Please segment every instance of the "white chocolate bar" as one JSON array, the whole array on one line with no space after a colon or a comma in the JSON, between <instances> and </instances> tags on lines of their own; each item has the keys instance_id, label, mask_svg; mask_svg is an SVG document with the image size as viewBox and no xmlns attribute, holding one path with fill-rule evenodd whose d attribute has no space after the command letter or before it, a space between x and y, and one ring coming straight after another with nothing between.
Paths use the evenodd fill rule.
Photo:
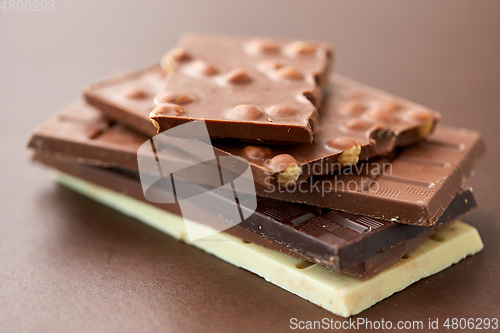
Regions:
<instances>
[{"instance_id":1,"label":"white chocolate bar","mask_svg":"<svg viewBox=\"0 0 500 333\"><path fill-rule=\"evenodd\" d=\"M92 199L139 220L175 238L183 240L221 259L261 276L270 282L336 314L345 317L357 314L396 292L400 291L415 282L438 272L465 258L482 250L483 244L478 232L474 227L458 221L449 227L435 234L399 261L381 273L367 280L362 280L334 272L328 269L254 244L246 243L239 239L224 233L219 233L191 242L187 241L184 220L180 217L122 194L90 183L58 171L54 170L53 176L56 181ZM211 234L204 229L209 227L189 220L190 225L199 228L202 233Z\"/></svg>"}]
</instances>

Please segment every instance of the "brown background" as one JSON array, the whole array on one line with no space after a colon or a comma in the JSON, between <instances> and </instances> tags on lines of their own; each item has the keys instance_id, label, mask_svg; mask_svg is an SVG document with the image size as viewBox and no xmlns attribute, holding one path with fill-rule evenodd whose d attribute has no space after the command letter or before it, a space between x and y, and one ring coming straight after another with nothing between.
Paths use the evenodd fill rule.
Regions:
<instances>
[{"instance_id":1,"label":"brown background","mask_svg":"<svg viewBox=\"0 0 500 333\"><path fill-rule=\"evenodd\" d=\"M479 229L485 244L484 251L381 302L359 316L373 320L424 320L439 317L441 323L448 317L499 317L500 198L498 174L500 131L500 1L469 0L367 1L182 1L102 1L56 1L56 11L35 13L0 11L0 133L2 141L0 211L0 332L127 331L287 331L291 316L302 320L341 319L253 275L184 244L54 184L44 170L29 164L25 144L32 128L76 96L83 85L107 75L156 62L165 50L172 46L181 32L189 31L279 36L328 40L336 46L337 54L336 71L443 112L443 123L477 129L483 132L489 149L488 155L471 180L480 208L464 219Z\"/></svg>"}]
</instances>

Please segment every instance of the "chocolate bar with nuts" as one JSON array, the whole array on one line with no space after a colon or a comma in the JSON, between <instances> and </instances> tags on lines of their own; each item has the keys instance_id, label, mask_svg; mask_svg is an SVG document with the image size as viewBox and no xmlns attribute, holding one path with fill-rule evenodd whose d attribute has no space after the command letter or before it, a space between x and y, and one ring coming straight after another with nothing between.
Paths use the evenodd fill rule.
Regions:
<instances>
[{"instance_id":1,"label":"chocolate bar with nuts","mask_svg":"<svg viewBox=\"0 0 500 333\"><path fill-rule=\"evenodd\" d=\"M153 123L160 132L180 124L198 119L204 119L212 137L224 137L264 141L276 141L292 143L301 142L311 143L319 120L317 109L321 102L321 88L326 83L330 71L332 52L330 47L324 43L313 41L296 41L290 40L186 34L182 36L177 47L166 54L162 61L162 68L168 72L167 82L160 84L154 93L159 93L155 98L156 106L148 109L147 114L138 114L146 118L150 112L151 131ZM90 103L96 105L114 87L103 87L99 84L86 90L86 95ZM133 100L149 99L152 103L152 97L143 93L139 85L126 90L126 95Z\"/></svg>"},{"instance_id":2,"label":"chocolate bar with nuts","mask_svg":"<svg viewBox=\"0 0 500 333\"><path fill-rule=\"evenodd\" d=\"M426 239L475 207L476 203L470 189L460 190L436 226L430 227L421 227L400 224L332 211L325 211L319 215L308 209L295 204L264 198L257 198L257 209L246 220L223 231L247 241L330 268L335 271L362 278L368 278L380 272L414 249ZM145 198L139 181L133 174L71 162L64 161L64 155L36 154L34 160L50 167L79 178L156 206L161 209L177 214L181 214L178 204L164 204L148 202ZM237 204L225 196L212 192L207 192L212 196L208 199L215 207L222 202ZM245 202L239 202L240 207L244 211L249 209ZM206 215L218 212L203 211ZM195 211L199 207L192 207Z\"/></svg>"},{"instance_id":3,"label":"chocolate bar with nuts","mask_svg":"<svg viewBox=\"0 0 500 333\"><path fill-rule=\"evenodd\" d=\"M418 105L340 76L336 74L329 88L330 93L322 108L320 121L316 128L314 142L309 144L276 145L249 143L234 139L224 139L212 140L214 152L217 156L235 156L244 158L250 162L255 182L268 188L277 188L289 186L304 181L312 175L323 175L372 157L390 153L395 147L408 145L422 140L431 134L441 115ZM148 116L153 104L152 100L163 84L162 72L157 66L147 69L106 80L91 86L85 90L86 100L114 120L152 137L156 133ZM289 108L279 108L270 118L275 120L288 117ZM258 136L258 128L251 132ZM212 135L209 124L207 123L209 134Z\"/></svg>"}]
</instances>

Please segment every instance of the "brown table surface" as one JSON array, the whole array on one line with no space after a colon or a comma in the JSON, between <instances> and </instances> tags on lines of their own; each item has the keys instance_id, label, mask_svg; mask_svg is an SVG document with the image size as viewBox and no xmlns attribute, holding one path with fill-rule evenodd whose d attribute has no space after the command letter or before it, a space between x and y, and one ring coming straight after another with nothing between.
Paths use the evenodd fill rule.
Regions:
<instances>
[{"instance_id":1,"label":"brown table surface","mask_svg":"<svg viewBox=\"0 0 500 333\"><path fill-rule=\"evenodd\" d=\"M77 332L146 331L239 332L288 331L291 317L301 320L342 319L253 275L54 184L43 169L29 164L25 145L32 128L76 96L83 85L107 75L153 63L173 44L180 32L194 31L323 39L333 43L337 51L336 71L443 112L443 123L477 129L483 132L489 149L488 155L470 181L480 207L463 220L478 227L485 244L484 251L410 287L377 304L358 316L372 320L422 320L427 324L428 319L499 317L500 283L500 178L498 173L500 132L500 1L290 1L156 1L149 4L130 0L107 2L93 0L57 2L55 12L12 12L0 10L0 134L2 139L0 217L0 332Z\"/></svg>"}]
</instances>

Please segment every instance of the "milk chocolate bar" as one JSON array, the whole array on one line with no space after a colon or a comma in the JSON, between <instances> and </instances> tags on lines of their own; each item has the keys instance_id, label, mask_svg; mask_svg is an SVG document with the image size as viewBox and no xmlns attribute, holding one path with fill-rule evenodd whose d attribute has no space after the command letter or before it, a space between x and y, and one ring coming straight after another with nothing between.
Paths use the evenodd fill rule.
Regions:
<instances>
[{"instance_id":1,"label":"milk chocolate bar","mask_svg":"<svg viewBox=\"0 0 500 333\"><path fill-rule=\"evenodd\" d=\"M469 130L440 126L428 140L403 150L389 158L360 163L331 176L319 177L275 193L267 188L256 186L257 193L262 196L349 212L402 223L428 225L435 224L461 186L463 179L467 177L484 151L484 144L479 133ZM137 150L148 138L115 123L111 123L93 108L77 102L37 128L28 145L40 152L56 153L75 160L107 167L120 167L134 171L137 170ZM181 150L158 156L171 162L180 162L189 157ZM188 180L202 182L208 178L193 172Z\"/></svg>"},{"instance_id":2,"label":"milk chocolate bar","mask_svg":"<svg viewBox=\"0 0 500 333\"><path fill-rule=\"evenodd\" d=\"M321 116L314 135L315 139L312 144L272 145L261 143L250 143L232 139L221 139L212 141L214 151L217 156L234 156L246 158L251 165L255 182L269 188L286 187L303 181L312 175L323 175L372 157L390 153L395 147L408 145L422 140L431 134L440 117L438 113L413 103L340 76L336 74L329 88L329 95L321 109ZM162 86L164 78L158 66L106 80L89 87L85 91L86 100L98 108L112 119L150 136L156 133L148 116L152 108L153 98ZM279 121L294 113L291 109L284 107L271 112L267 117L278 127L287 132L290 128ZM265 126L259 123L259 127L255 127L249 136L260 137L260 130ZM131 98L129 92L140 88L142 99ZM217 123L223 130L227 129L228 121ZM209 135L214 135L208 123ZM239 127L242 122L236 122L234 126Z\"/></svg>"},{"instance_id":3,"label":"milk chocolate bar","mask_svg":"<svg viewBox=\"0 0 500 333\"><path fill-rule=\"evenodd\" d=\"M57 182L113 209L135 218L144 223L230 263L261 276L268 282L272 283L338 315L348 317L358 313L396 292L400 291L415 282L438 272L458 262L467 256L472 255L482 250L483 244L477 230L473 227L459 221L434 235L436 239L428 239L403 259L380 274L368 280L363 280L337 273L318 265L313 265L275 251L269 250L257 245L247 243L225 233L217 233L206 239L190 242L184 238L184 221L179 217L129 197L60 172L54 172L53 177ZM206 226L192 222L205 231Z\"/></svg>"},{"instance_id":4,"label":"milk chocolate bar","mask_svg":"<svg viewBox=\"0 0 500 333\"><path fill-rule=\"evenodd\" d=\"M163 68L168 72L167 82L161 84L154 90L156 105L139 117L151 118L150 126L162 131L183 123L197 119L204 119L212 137L226 137L264 141L299 142L311 143L319 120L317 108L321 102L321 88L327 80L330 70L332 51L328 45L315 41L276 40L241 37L233 37L191 34L182 36L177 47L166 54L162 61ZM86 91L89 102L93 103L113 92L115 87L103 87L98 84L98 88L92 87ZM149 91L143 91L140 84L126 88L125 95L133 100L147 100L153 102Z\"/></svg>"},{"instance_id":5,"label":"milk chocolate bar","mask_svg":"<svg viewBox=\"0 0 500 333\"><path fill-rule=\"evenodd\" d=\"M477 206L470 190L462 190L456 196L436 227L419 227L372 219L367 217L331 211L321 215L317 215L303 207L291 203L258 197L256 210L250 217L225 231L236 236L263 246L310 261L340 272L365 278L374 275L395 262L449 222L461 216ZM112 170L63 161L59 155L57 159L50 155L36 154L35 160L64 172L93 183L130 196L147 203L138 180L132 173L127 175ZM211 196L207 198L216 207L221 202L236 204L226 197L210 191ZM177 204L160 204L148 202L151 204L168 211L180 214ZM239 205L243 212L251 210L240 200ZM256 237L252 237L249 232L253 233ZM207 211L207 215L212 213Z\"/></svg>"}]
</instances>

